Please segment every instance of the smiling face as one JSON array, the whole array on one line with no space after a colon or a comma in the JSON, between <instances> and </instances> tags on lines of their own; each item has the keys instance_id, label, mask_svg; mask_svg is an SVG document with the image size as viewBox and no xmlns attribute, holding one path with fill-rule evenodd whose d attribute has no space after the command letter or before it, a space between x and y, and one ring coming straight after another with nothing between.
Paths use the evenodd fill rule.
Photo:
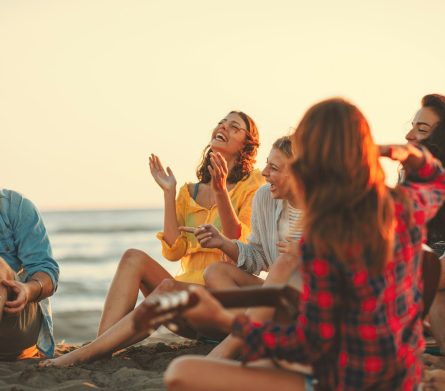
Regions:
<instances>
[{"instance_id":1,"label":"smiling face","mask_svg":"<svg viewBox=\"0 0 445 391\"><path fill-rule=\"evenodd\" d=\"M439 122L440 118L431 108L427 107L422 107L416 114L413 120L412 125L412 129L407 133L405 137L408 142L414 143L418 143L423 140L427 139L432 133L435 126Z\"/></svg>"},{"instance_id":2,"label":"smiling face","mask_svg":"<svg viewBox=\"0 0 445 391\"><path fill-rule=\"evenodd\" d=\"M270 189L273 199L285 199L290 200L294 183L293 182L293 177L290 168L291 159L286 156L283 152L276 148L272 148L268 157L266 167L263 169L262 174L270 185Z\"/></svg>"},{"instance_id":3,"label":"smiling face","mask_svg":"<svg viewBox=\"0 0 445 391\"><path fill-rule=\"evenodd\" d=\"M241 117L241 116L236 113L230 113L225 118L220 121L212 133L212 138L210 144L212 151L221 153L227 157L230 156L237 156L244 147L246 139L247 125Z\"/></svg>"}]
</instances>

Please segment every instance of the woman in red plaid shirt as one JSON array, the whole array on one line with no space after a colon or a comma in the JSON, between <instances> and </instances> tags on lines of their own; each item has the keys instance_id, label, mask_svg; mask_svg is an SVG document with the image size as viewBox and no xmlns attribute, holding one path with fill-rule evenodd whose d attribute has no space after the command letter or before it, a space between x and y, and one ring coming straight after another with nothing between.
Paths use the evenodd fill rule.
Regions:
<instances>
[{"instance_id":1,"label":"woman in red plaid shirt","mask_svg":"<svg viewBox=\"0 0 445 391\"><path fill-rule=\"evenodd\" d=\"M201 299L200 304L184 314L193 326L218 326L244 340L243 362L252 361L262 358L284 359L312 365L313 377L300 375L283 369L241 365L237 362L185 356L175 360L164 375L168 390L293 390L416 390L420 387L422 367L420 356L424 347L421 316L423 307L419 274L421 247L426 235L425 224L435 215L445 196L445 176L440 163L428 152L412 145L377 147L372 140L368 123L357 107L342 99L330 99L316 104L308 110L293 135L293 146L296 159L293 165L296 181L304 207L304 236L300 242L299 255L304 272L304 286L296 322L286 327L270 323L253 323L244 315L235 316L223 308L203 289L196 290ZM379 154L400 161L408 172L410 180L401 184L395 189L388 189L384 183L384 174L378 159Z\"/></svg>"}]
</instances>

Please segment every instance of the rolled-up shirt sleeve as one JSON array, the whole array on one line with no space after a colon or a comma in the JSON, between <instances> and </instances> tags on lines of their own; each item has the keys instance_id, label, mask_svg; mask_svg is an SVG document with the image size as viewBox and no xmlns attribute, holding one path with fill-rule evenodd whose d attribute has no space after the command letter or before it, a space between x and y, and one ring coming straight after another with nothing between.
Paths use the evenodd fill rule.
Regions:
<instances>
[{"instance_id":1,"label":"rolled-up shirt sleeve","mask_svg":"<svg viewBox=\"0 0 445 391\"><path fill-rule=\"evenodd\" d=\"M54 292L57 288L59 276L59 267L53 256L49 238L41 216L37 209L31 201L17 194L13 194L11 198L10 218L14 235L14 243L17 250L17 257L21 262L29 277L38 272L44 272L51 278Z\"/></svg>"},{"instance_id":2,"label":"rolled-up shirt sleeve","mask_svg":"<svg viewBox=\"0 0 445 391\"><path fill-rule=\"evenodd\" d=\"M157 238L161 241L162 249L162 255L168 260L173 261L177 261L186 255L189 244L186 233L182 232L180 234L171 245L166 242L164 236L164 232L157 232ZM189 197L187 183L181 187L176 200L176 214L177 218L178 226L182 226L185 225L185 211Z\"/></svg>"}]
</instances>

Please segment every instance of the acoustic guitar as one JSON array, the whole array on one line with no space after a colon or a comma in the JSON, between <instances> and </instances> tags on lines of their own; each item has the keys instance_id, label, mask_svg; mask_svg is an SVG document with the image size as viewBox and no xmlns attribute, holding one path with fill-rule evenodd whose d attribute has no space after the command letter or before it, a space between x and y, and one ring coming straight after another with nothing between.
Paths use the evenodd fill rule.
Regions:
<instances>
[{"instance_id":1,"label":"acoustic guitar","mask_svg":"<svg viewBox=\"0 0 445 391\"><path fill-rule=\"evenodd\" d=\"M277 312L284 312L291 319L295 317L299 293L293 286L284 285L258 286L219 290L208 290L212 295L216 299L226 308L269 307L277 308ZM142 302L136 309L134 326L136 330L146 329L153 331L162 324L167 324L173 321L183 311L196 305L199 299L195 293L185 290L151 296Z\"/></svg>"}]
</instances>

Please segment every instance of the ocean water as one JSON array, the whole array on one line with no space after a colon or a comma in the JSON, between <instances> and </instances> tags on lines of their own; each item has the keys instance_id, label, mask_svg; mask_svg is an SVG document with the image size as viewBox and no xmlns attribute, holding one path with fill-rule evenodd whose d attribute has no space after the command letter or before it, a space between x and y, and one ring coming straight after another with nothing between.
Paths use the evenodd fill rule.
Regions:
<instances>
[{"instance_id":1,"label":"ocean water","mask_svg":"<svg viewBox=\"0 0 445 391\"><path fill-rule=\"evenodd\" d=\"M106 294L121 256L127 248L135 248L143 250L155 259L174 276L180 268L180 263L167 261L161 256L161 245L155 234L163 228L163 209L146 209L144 210L104 210L42 212L43 218L48 231L54 255L60 266L60 277L58 289L52 299L52 304L55 321L56 338L74 342L91 338L93 329L97 327L98 317L102 308ZM77 331L74 335L70 330L70 325Z\"/></svg>"}]
</instances>

